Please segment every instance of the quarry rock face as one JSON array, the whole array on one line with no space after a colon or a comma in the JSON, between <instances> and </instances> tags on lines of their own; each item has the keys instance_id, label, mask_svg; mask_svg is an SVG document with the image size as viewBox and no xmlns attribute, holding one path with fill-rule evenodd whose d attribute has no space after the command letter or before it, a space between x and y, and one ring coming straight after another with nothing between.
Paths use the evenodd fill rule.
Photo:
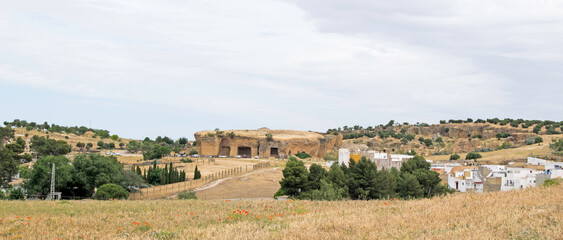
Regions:
<instances>
[{"instance_id":1,"label":"quarry rock face","mask_svg":"<svg viewBox=\"0 0 563 240\"><path fill-rule=\"evenodd\" d=\"M455 138L467 138L472 136L481 135L483 139L495 138L497 133L509 133L513 135L522 135L522 137L533 136L531 133L531 128L526 129L520 128L515 128L508 126L500 126L488 124L478 124L445 124L435 125L423 127L410 127L407 132L408 133L418 135L429 135L438 134L441 136Z\"/></svg>"},{"instance_id":2,"label":"quarry rock face","mask_svg":"<svg viewBox=\"0 0 563 240\"><path fill-rule=\"evenodd\" d=\"M257 156L262 158L275 157L286 157L300 152L304 152L316 157L322 158L328 152L337 150L342 141L342 135L333 135L310 132L287 130L270 130L266 128L262 128L257 130L237 130L215 131L203 131L195 133L194 135L197 142L200 155L222 155L231 157L240 156L252 157Z\"/></svg>"}]
</instances>

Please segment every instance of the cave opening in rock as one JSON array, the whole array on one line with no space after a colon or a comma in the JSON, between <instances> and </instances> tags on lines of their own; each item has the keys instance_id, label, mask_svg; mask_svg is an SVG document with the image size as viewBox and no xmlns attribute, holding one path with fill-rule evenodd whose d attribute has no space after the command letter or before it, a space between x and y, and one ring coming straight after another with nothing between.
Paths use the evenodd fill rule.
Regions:
<instances>
[{"instance_id":1,"label":"cave opening in rock","mask_svg":"<svg viewBox=\"0 0 563 240\"><path fill-rule=\"evenodd\" d=\"M273 157L279 157L279 153L278 148L276 148L272 147L270 150L270 156Z\"/></svg>"},{"instance_id":2,"label":"cave opening in rock","mask_svg":"<svg viewBox=\"0 0 563 240\"><path fill-rule=\"evenodd\" d=\"M238 147L238 151L237 154L243 157L251 157L251 147Z\"/></svg>"},{"instance_id":3,"label":"cave opening in rock","mask_svg":"<svg viewBox=\"0 0 563 240\"><path fill-rule=\"evenodd\" d=\"M230 156L230 154L231 148L228 146L222 146L220 150L220 151L219 155Z\"/></svg>"}]
</instances>

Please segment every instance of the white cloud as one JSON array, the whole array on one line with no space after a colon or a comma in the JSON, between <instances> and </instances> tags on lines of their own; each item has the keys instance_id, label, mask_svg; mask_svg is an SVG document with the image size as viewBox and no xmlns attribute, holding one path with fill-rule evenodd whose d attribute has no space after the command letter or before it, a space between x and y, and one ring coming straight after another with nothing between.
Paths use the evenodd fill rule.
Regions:
<instances>
[{"instance_id":1,"label":"white cloud","mask_svg":"<svg viewBox=\"0 0 563 240\"><path fill-rule=\"evenodd\" d=\"M510 70L522 68L521 64L504 64L503 60L547 62L549 66L530 73L545 76L561 76L561 71L552 67L561 62L561 29L561 7L557 5L531 8L524 1L513 5L483 1L470 3L447 1L430 1L421 6L417 1L410 4L382 1L307 1L287 2L270 0L212 1L99 1L14 1L6 3L0 11L0 84L29 86L87 96L168 106L187 111L198 111L200 120L191 120L195 129L210 116L230 119L231 128L250 125L320 130L339 125L360 123L373 124L393 118L409 121L429 121L444 117L471 117L478 115L513 114L515 96L525 90L513 86L513 81L522 82L530 79L514 77ZM556 113L548 112L545 117L561 117Z\"/></svg>"}]
</instances>

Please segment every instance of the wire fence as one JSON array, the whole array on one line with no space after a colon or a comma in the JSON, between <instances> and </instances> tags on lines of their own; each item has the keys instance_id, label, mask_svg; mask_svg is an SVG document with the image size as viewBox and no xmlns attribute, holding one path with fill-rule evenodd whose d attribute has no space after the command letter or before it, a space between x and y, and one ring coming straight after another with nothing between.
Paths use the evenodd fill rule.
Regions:
<instances>
[{"instance_id":1,"label":"wire fence","mask_svg":"<svg viewBox=\"0 0 563 240\"><path fill-rule=\"evenodd\" d=\"M205 185L216 180L229 177L235 176L254 171L255 170L265 168L270 166L270 162L264 162L251 165L253 167L239 167L228 169L218 172L213 173L205 176L200 179L194 180L189 178L187 181L141 189L135 192L131 192L129 196L129 200L138 200L155 199L170 196L185 191L194 189Z\"/></svg>"}]
</instances>

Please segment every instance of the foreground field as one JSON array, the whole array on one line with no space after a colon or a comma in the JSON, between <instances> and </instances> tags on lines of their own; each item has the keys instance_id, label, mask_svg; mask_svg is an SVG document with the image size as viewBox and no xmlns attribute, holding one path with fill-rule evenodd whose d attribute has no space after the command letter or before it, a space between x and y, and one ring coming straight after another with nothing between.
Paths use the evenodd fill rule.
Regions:
<instances>
[{"instance_id":1,"label":"foreground field","mask_svg":"<svg viewBox=\"0 0 563 240\"><path fill-rule=\"evenodd\" d=\"M561 239L563 235L563 187L548 188L537 188L501 193L469 194L457 194L441 198L407 201L352 201L330 202L257 200L241 201L162 200L148 201L63 201L51 202L29 201L3 201L0 205L0 239L235 239L386 239L391 238L412 239L416 238L455 239Z\"/></svg>"}]
</instances>

